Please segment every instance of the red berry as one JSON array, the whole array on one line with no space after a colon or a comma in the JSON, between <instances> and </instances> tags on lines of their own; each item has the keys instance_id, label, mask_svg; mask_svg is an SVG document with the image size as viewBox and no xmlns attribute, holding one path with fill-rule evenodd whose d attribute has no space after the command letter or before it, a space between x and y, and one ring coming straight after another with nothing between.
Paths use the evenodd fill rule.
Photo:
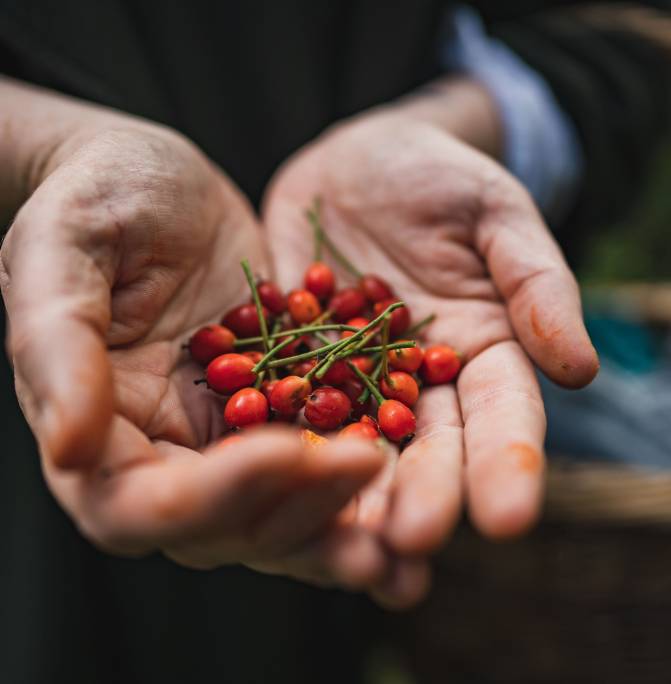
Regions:
<instances>
[{"instance_id":1,"label":"red berry","mask_svg":"<svg viewBox=\"0 0 671 684\"><path fill-rule=\"evenodd\" d=\"M307 290L295 290L289 294L287 303L289 312L292 318L297 325L303 325L311 322L321 314L321 307L318 300L313 293Z\"/></svg>"},{"instance_id":2,"label":"red berry","mask_svg":"<svg viewBox=\"0 0 671 684\"><path fill-rule=\"evenodd\" d=\"M359 280L359 286L366 298L373 303L387 299L393 298L394 294L392 289L386 281L378 276L371 274L366 274Z\"/></svg>"},{"instance_id":3,"label":"red berry","mask_svg":"<svg viewBox=\"0 0 671 684\"><path fill-rule=\"evenodd\" d=\"M343 322L361 315L365 308L366 304L366 300L362 292L356 288L345 288L335 293L329 303L328 308L332 313L332 317L339 322Z\"/></svg>"},{"instance_id":4,"label":"red berry","mask_svg":"<svg viewBox=\"0 0 671 684\"><path fill-rule=\"evenodd\" d=\"M345 393L338 389L330 387L323 387L315 390L308 398L305 407L305 417L310 423L319 428L325 430L332 430L337 428L346 420L349 415L351 407L351 402Z\"/></svg>"},{"instance_id":5,"label":"red berry","mask_svg":"<svg viewBox=\"0 0 671 684\"><path fill-rule=\"evenodd\" d=\"M257 286L258 293L262 304L274 315L278 315L282 313L286 310L286 299L279 287L273 281L260 281Z\"/></svg>"},{"instance_id":6,"label":"red berry","mask_svg":"<svg viewBox=\"0 0 671 684\"><path fill-rule=\"evenodd\" d=\"M270 397L270 404L273 410L282 416L293 416L297 414L303 406L307 397L311 393L312 389L310 381L302 377L291 375L279 381L275 386Z\"/></svg>"},{"instance_id":7,"label":"red berry","mask_svg":"<svg viewBox=\"0 0 671 684\"><path fill-rule=\"evenodd\" d=\"M338 434L338 438L353 437L361 439L376 440L379 436L378 430L369 423L365 422L355 422L343 428Z\"/></svg>"},{"instance_id":8,"label":"red berry","mask_svg":"<svg viewBox=\"0 0 671 684\"><path fill-rule=\"evenodd\" d=\"M379 435L379 426L376 420L369 415L363 415L360 420L360 422L369 424L369 425L373 426L378 433Z\"/></svg>"},{"instance_id":9,"label":"red berry","mask_svg":"<svg viewBox=\"0 0 671 684\"><path fill-rule=\"evenodd\" d=\"M413 373L417 371L421 365L424 355L424 351L418 346L392 350L388 351L388 361L390 366L396 370L404 371L409 373ZM410 340L401 340L405 342Z\"/></svg>"},{"instance_id":10,"label":"red berry","mask_svg":"<svg viewBox=\"0 0 671 684\"><path fill-rule=\"evenodd\" d=\"M335 286L335 277L331 268L323 262L315 262L310 265L306 271L304 279L304 284L305 288L321 300L329 298L333 293Z\"/></svg>"},{"instance_id":11,"label":"red berry","mask_svg":"<svg viewBox=\"0 0 671 684\"><path fill-rule=\"evenodd\" d=\"M211 361L218 356L231 352L234 347L235 336L228 328L218 325L209 325L200 329L193 335L189 341L189 351L192 358L197 362L205 366Z\"/></svg>"},{"instance_id":12,"label":"red berry","mask_svg":"<svg viewBox=\"0 0 671 684\"><path fill-rule=\"evenodd\" d=\"M233 309L226 314L221 323L228 327L239 337L252 337L259 336L261 332L256 308L254 304L244 304ZM262 307L264 317L268 323L269 313L265 307Z\"/></svg>"},{"instance_id":13,"label":"red berry","mask_svg":"<svg viewBox=\"0 0 671 684\"><path fill-rule=\"evenodd\" d=\"M372 399L370 395L366 402L362 403L357 402L358 398L364 392L364 386L362 382L356 378L350 377L341 385L340 389L346 393L352 404L351 414L353 418L357 419L361 418L364 414L371 412L373 409Z\"/></svg>"},{"instance_id":14,"label":"red berry","mask_svg":"<svg viewBox=\"0 0 671 684\"><path fill-rule=\"evenodd\" d=\"M400 442L412 437L416 429L416 420L412 411L404 404L396 400L390 399L383 402L378 409L378 413L377 417L380 428L387 438L395 442Z\"/></svg>"},{"instance_id":15,"label":"red berry","mask_svg":"<svg viewBox=\"0 0 671 684\"><path fill-rule=\"evenodd\" d=\"M224 419L228 426L241 428L242 427L264 423L268 420L269 411L267 398L258 390L250 387L238 391L230 397L226 405L224 412Z\"/></svg>"},{"instance_id":16,"label":"red berry","mask_svg":"<svg viewBox=\"0 0 671 684\"><path fill-rule=\"evenodd\" d=\"M392 312L390 324L390 333L393 337L397 337L407 330L410 324L410 314L407 306L402 306ZM375 316L380 316L390 305L400 300L392 298L380 301L374 304L374 310Z\"/></svg>"},{"instance_id":17,"label":"red berry","mask_svg":"<svg viewBox=\"0 0 671 684\"><path fill-rule=\"evenodd\" d=\"M370 322L368 319L361 317L357 317L351 319L346 322L346 325L360 329L364 328ZM342 340L343 339L350 337L355 334L353 331L343 331L340 336Z\"/></svg>"},{"instance_id":18,"label":"red berry","mask_svg":"<svg viewBox=\"0 0 671 684\"><path fill-rule=\"evenodd\" d=\"M350 362L361 370L364 374L369 375L373 371L375 363L374 359L372 357L363 355L356 356L350 357Z\"/></svg>"},{"instance_id":19,"label":"red berry","mask_svg":"<svg viewBox=\"0 0 671 684\"><path fill-rule=\"evenodd\" d=\"M407 406L412 407L416 402L419 396L419 388L416 381L410 374L400 371L396 371L389 374L389 382L383 377L380 382L380 390L384 397L388 399L394 399L402 402Z\"/></svg>"},{"instance_id":20,"label":"red berry","mask_svg":"<svg viewBox=\"0 0 671 684\"><path fill-rule=\"evenodd\" d=\"M352 373L344 360L339 360L334 362L332 366L328 370L321 379L322 382L326 384L339 386L352 377Z\"/></svg>"},{"instance_id":21,"label":"red berry","mask_svg":"<svg viewBox=\"0 0 671 684\"><path fill-rule=\"evenodd\" d=\"M265 380L261 385L261 391L270 402L270 397L273 390L279 381L280 380Z\"/></svg>"},{"instance_id":22,"label":"red berry","mask_svg":"<svg viewBox=\"0 0 671 684\"><path fill-rule=\"evenodd\" d=\"M251 350L249 351L242 352L242 355L252 360L255 365L261 361L264 355L259 351Z\"/></svg>"},{"instance_id":23,"label":"red berry","mask_svg":"<svg viewBox=\"0 0 671 684\"><path fill-rule=\"evenodd\" d=\"M256 377L252 370L255 364L252 360L242 354L228 353L215 358L207 367L206 374L207 384L209 388L221 394L230 394L244 387L248 387L254 383Z\"/></svg>"},{"instance_id":24,"label":"red berry","mask_svg":"<svg viewBox=\"0 0 671 684\"><path fill-rule=\"evenodd\" d=\"M461 367L461 359L458 353L453 349L446 345L436 345L425 350L424 357L420 370L421 377L428 384L432 385L449 383L456 377Z\"/></svg>"},{"instance_id":25,"label":"red berry","mask_svg":"<svg viewBox=\"0 0 671 684\"><path fill-rule=\"evenodd\" d=\"M305 376L318 362L313 358L298 363L292 366L291 369L293 374L301 377Z\"/></svg>"}]
</instances>

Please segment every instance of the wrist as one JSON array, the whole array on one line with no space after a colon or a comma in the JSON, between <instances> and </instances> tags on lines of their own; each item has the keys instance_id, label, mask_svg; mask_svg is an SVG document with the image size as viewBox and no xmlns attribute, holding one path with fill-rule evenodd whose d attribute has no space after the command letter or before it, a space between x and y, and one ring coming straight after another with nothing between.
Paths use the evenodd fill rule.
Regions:
<instances>
[{"instance_id":1,"label":"wrist","mask_svg":"<svg viewBox=\"0 0 671 684\"><path fill-rule=\"evenodd\" d=\"M504 146L504 131L498 108L489 91L482 85L473 79L457 77L448 77L434 81L421 90L401 99L398 105L405 113L413 118L434 124L448 133L497 160L502 159Z\"/></svg>"}]
</instances>

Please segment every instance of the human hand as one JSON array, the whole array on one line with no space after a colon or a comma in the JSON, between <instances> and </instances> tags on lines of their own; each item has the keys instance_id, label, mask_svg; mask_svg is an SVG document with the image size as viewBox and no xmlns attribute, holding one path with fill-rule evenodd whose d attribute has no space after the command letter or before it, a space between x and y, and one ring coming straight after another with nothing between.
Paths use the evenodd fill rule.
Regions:
<instances>
[{"instance_id":1,"label":"human hand","mask_svg":"<svg viewBox=\"0 0 671 684\"><path fill-rule=\"evenodd\" d=\"M86 536L104 549L133 556L159 550L188 567L205 568L238 561L311 581L357 587L384 573L386 558L379 541L368 531L334 521L337 514L382 465L383 455L370 445L336 443L316 453L306 451L297 435L278 428L259 430L229 444L216 444L222 429L222 402L192 382L201 373L180 348L196 327L213 320L248 296L239 262L246 257L260 273L267 267L255 217L235 186L189 142L170 130L124 116L39 94L45 109L76 120L72 133L58 137L31 167L34 192L20 210L2 246L0 277L10 328L8 344L20 403L39 443L45 475L54 494Z\"/></svg>"},{"instance_id":2,"label":"human hand","mask_svg":"<svg viewBox=\"0 0 671 684\"><path fill-rule=\"evenodd\" d=\"M501 166L448 132L442 115L431 120L430 105L409 101L373 110L334 127L287 162L272 183L265 202L264 217L280 286L296 286L295 279L312 259L312 243L304 212L316 195L323 199L323 222L332 240L363 271L383 275L408 305L415 321L435 312L438 319L425 331L425 343L448 343L464 353L465 366L456 385L424 389L417 407L418 429L416 439L404 451L388 490L383 512L378 490L375 523L387 544L401 556L419 557L439 548L457 520L465 500L473 523L489 537L507 537L525 531L538 516L542 498L545 415L531 359L553 380L567 387L581 387L594 377L599 363L583 325L577 284L527 193ZM394 599L381 586L378 597Z\"/></svg>"}]
</instances>

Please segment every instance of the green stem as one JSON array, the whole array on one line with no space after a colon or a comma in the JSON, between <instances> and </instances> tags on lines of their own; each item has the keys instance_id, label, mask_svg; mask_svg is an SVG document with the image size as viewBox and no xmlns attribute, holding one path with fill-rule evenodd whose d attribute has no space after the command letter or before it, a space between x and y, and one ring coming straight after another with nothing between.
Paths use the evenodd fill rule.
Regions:
<instances>
[{"instance_id":1,"label":"green stem","mask_svg":"<svg viewBox=\"0 0 671 684\"><path fill-rule=\"evenodd\" d=\"M312 225L316 235L318 235L322 244L325 245L334 258L340 263L342 267L355 277L361 280L362 274L344 255L335 245L323 229L321 222L321 200L318 196L315 200L313 209L307 211L307 215L309 220Z\"/></svg>"},{"instance_id":2,"label":"green stem","mask_svg":"<svg viewBox=\"0 0 671 684\"><path fill-rule=\"evenodd\" d=\"M378 316L351 336L340 341L329 353L329 360L316 373L317 378L322 378L323 376L334 362L338 354L346 348L350 346L358 346L358 342L373 329L376 328L384 317L401 306L405 306L403 302L394 302Z\"/></svg>"},{"instance_id":3,"label":"green stem","mask_svg":"<svg viewBox=\"0 0 671 684\"><path fill-rule=\"evenodd\" d=\"M379 408L385 400L374 382L354 364L350 362L347 363L350 368L366 386L368 390L372 393L378 404Z\"/></svg>"},{"instance_id":4,"label":"green stem","mask_svg":"<svg viewBox=\"0 0 671 684\"><path fill-rule=\"evenodd\" d=\"M382 374L386 382L390 383L388 367L388 348L389 344L390 316L387 316L384 321L382 332L382 348L381 352L382 356L381 358L382 364Z\"/></svg>"},{"instance_id":5,"label":"green stem","mask_svg":"<svg viewBox=\"0 0 671 684\"><path fill-rule=\"evenodd\" d=\"M357 403L364 404L368 399L370 395L370 391L366 385L362 392L356 400ZM377 381L381 373L382 367L382 363L380 359L370 376L373 381Z\"/></svg>"},{"instance_id":6,"label":"green stem","mask_svg":"<svg viewBox=\"0 0 671 684\"><path fill-rule=\"evenodd\" d=\"M298 328L281 331L269 334L269 339L277 338L299 333L302 334L312 334L319 331L347 331L356 332L359 328L342 324L325 324L321 325L312 325L302 328ZM242 347L263 342L263 336L236 339L234 343L235 347Z\"/></svg>"},{"instance_id":7,"label":"green stem","mask_svg":"<svg viewBox=\"0 0 671 684\"><path fill-rule=\"evenodd\" d=\"M255 280L251 268L247 259L244 259L241 264L251 290L259 321L259 325L265 352L269 352L269 339L267 325L265 318L263 314L263 310Z\"/></svg>"},{"instance_id":8,"label":"green stem","mask_svg":"<svg viewBox=\"0 0 671 684\"><path fill-rule=\"evenodd\" d=\"M313 350L289 357L272 361L267 364L266 368L275 368L292 365L326 354L340 343L336 342Z\"/></svg>"},{"instance_id":9,"label":"green stem","mask_svg":"<svg viewBox=\"0 0 671 684\"><path fill-rule=\"evenodd\" d=\"M431 314L409 328L404 334L408 336L412 336L431 323L436 319L436 314Z\"/></svg>"},{"instance_id":10,"label":"green stem","mask_svg":"<svg viewBox=\"0 0 671 684\"><path fill-rule=\"evenodd\" d=\"M331 344L331 340L322 333L318 332L317 332L313 335L321 342L326 345Z\"/></svg>"},{"instance_id":11,"label":"green stem","mask_svg":"<svg viewBox=\"0 0 671 684\"><path fill-rule=\"evenodd\" d=\"M314 205L313 209L306 212L313 229L315 252L314 258L315 262L322 262L322 245L323 243L319 217L321 210L321 199L317 196L314 201Z\"/></svg>"},{"instance_id":12,"label":"green stem","mask_svg":"<svg viewBox=\"0 0 671 684\"><path fill-rule=\"evenodd\" d=\"M272 359L283 349L296 340L300 335L295 335L290 337L289 337L270 349L266 355L256 364L252 370L255 373L259 373L268 368L273 369L279 366L271 364ZM295 357L287 357L290 358L297 358Z\"/></svg>"},{"instance_id":13,"label":"green stem","mask_svg":"<svg viewBox=\"0 0 671 684\"><path fill-rule=\"evenodd\" d=\"M341 351L359 341L371 328L376 327L385 315L398 308L404 306L403 302L394 302L383 312L376 318L364 327L357 330L351 337L331 343L320 348L287 358L273 361L267 364L266 368L273 368L291 365L326 354L330 357L335 357L336 353ZM381 347L371 347L360 350L361 353L370 353L370 351L379 351ZM415 346L415 342L403 342L395 344L392 348L405 348L403 347L397 347L396 344L406 345L406 347ZM303 333L307 331L299 328L298 332Z\"/></svg>"},{"instance_id":14,"label":"green stem","mask_svg":"<svg viewBox=\"0 0 671 684\"><path fill-rule=\"evenodd\" d=\"M278 317L275 321L273 325L272 333L276 333L280 330L282 325L282 321ZM274 368L269 371L270 379L273 380L277 380L278 378L277 372ZM269 343L270 348L269 351L272 351L272 347L273 349L277 343L278 338L272 338Z\"/></svg>"},{"instance_id":15,"label":"green stem","mask_svg":"<svg viewBox=\"0 0 671 684\"><path fill-rule=\"evenodd\" d=\"M389 351L399 349L412 348L416 347L416 343L413 341L400 341L387 345L387 350ZM358 353L367 354L378 353L383 350L383 345L375 345L377 346L366 347L362 349L353 351L352 353Z\"/></svg>"}]
</instances>

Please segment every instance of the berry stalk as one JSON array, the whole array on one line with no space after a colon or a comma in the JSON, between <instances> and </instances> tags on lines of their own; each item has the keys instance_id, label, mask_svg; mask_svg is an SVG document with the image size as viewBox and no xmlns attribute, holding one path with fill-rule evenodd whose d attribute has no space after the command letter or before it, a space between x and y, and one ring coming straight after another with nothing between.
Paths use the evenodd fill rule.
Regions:
<instances>
[{"instance_id":1,"label":"berry stalk","mask_svg":"<svg viewBox=\"0 0 671 684\"><path fill-rule=\"evenodd\" d=\"M361 273L334 244L323 229L321 221L321 200L318 196L315 200L313 208L307 211L307 216L313 228L315 234L318 238L319 243L325 245L335 260L339 262L342 267L359 280L363 277Z\"/></svg>"},{"instance_id":2,"label":"berry stalk","mask_svg":"<svg viewBox=\"0 0 671 684\"><path fill-rule=\"evenodd\" d=\"M259 321L259 325L265 353L269 352L269 339L267 325L257 287L251 268L247 259L244 259L241 264L252 293L252 297L255 305Z\"/></svg>"},{"instance_id":3,"label":"berry stalk","mask_svg":"<svg viewBox=\"0 0 671 684\"><path fill-rule=\"evenodd\" d=\"M354 364L350 362L347 363L349 367L365 385L366 387L374 397L380 407L385 400L385 399L374 382Z\"/></svg>"}]
</instances>

